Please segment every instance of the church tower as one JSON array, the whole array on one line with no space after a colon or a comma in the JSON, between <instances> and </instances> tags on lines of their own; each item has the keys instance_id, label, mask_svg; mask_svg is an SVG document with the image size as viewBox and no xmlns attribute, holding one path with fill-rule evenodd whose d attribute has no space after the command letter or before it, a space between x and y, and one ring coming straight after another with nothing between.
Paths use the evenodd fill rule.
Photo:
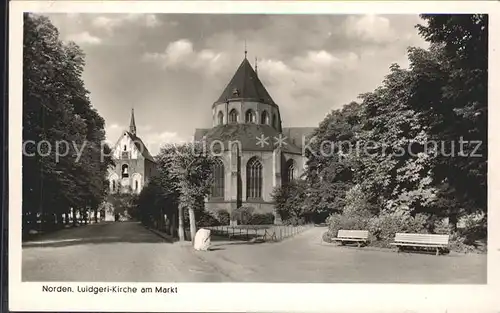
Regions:
<instances>
[{"instance_id":1,"label":"church tower","mask_svg":"<svg viewBox=\"0 0 500 313\"><path fill-rule=\"evenodd\" d=\"M128 131L124 131L113 148L112 156L115 166L109 169L109 173L110 193L118 192L127 193L131 192L136 193L140 193L151 177L154 173L155 169L155 162L153 157L142 140L137 134L137 129L135 119L134 109L131 110L130 123Z\"/></svg>"},{"instance_id":2,"label":"church tower","mask_svg":"<svg viewBox=\"0 0 500 313\"><path fill-rule=\"evenodd\" d=\"M256 72L248 60L245 52L245 56L219 97L212 105L212 129L197 129L195 133L195 140L205 142L208 147L212 147L218 150L213 172L214 181L210 195L206 200L205 207L211 211L226 210L231 214L240 207L246 207L255 214L266 214L272 218L275 223L280 223L280 217L275 211L272 195L273 189L293 179L298 178L303 171L304 158L302 154L302 135L306 132L310 132L312 128L283 128L280 113L280 108L267 91ZM233 219L232 223L238 223Z\"/></svg>"},{"instance_id":3,"label":"church tower","mask_svg":"<svg viewBox=\"0 0 500 313\"><path fill-rule=\"evenodd\" d=\"M278 132L282 132L279 108L267 91L258 77L257 73L252 67L246 56L243 60L230 81L218 99L212 104L213 122L213 126L237 124L243 124L268 125Z\"/></svg>"}]
</instances>

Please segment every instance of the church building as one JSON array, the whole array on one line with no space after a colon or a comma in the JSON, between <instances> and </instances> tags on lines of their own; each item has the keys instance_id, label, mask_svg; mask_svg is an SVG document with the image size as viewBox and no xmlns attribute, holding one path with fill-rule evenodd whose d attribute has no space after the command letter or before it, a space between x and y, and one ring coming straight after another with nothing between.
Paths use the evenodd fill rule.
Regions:
<instances>
[{"instance_id":1,"label":"church building","mask_svg":"<svg viewBox=\"0 0 500 313\"><path fill-rule=\"evenodd\" d=\"M132 109L129 131L123 131L116 144L112 149L112 156L115 166L108 170L109 176L108 176L110 192L115 194L119 189L123 193L140 193L146 183L154 173L156 164L154 159L141 139L137 135L134 113Z\"/></svg>"},{"instance_id":2,"label":"church building","mask_svg":"<svg viewBox=\"0 0 500 313\"><path fill-rule=\"evenodd\" d=\"M245 51L245 57L232 78L218 99L212 104L212 127L207 129L196 129L194 137L196 141L204 142L208 148L215 152L216 160L213 170L214 179L210 195L206 200L205 207L212 211L225 210L229 212L243 206L253 208L253 213L275 213L275 223L281 223L280 218L275 212L272 196L273 189L294 179L298 179L304 172L306 159L302 152L302 146L306 136L312 133L315 128L305 127L283 127L279 107L274 101L258 77L257 67L253 68L247 59Z\"/></svg>"}]
</instances>

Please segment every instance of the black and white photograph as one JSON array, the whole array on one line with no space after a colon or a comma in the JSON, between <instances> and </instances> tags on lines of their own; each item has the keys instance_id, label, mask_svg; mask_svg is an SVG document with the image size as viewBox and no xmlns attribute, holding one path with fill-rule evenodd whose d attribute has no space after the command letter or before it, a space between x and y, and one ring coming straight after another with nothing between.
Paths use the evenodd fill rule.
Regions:
<instances>
[{"instance_id":1,"label":"black and white photograph","mask_svg":"<svg viewBox=\"0 0 500 313\"><path fill-rule=\"evenodd\" d=\"M18 175L15 189L20 198L10 202L10 233L16 231L18 284L31 283L38 297L86 297L85 304L101 297L135 297L134 303L151 294L161 303L160 295L195 300L183 283L200 283L197 290L210 283L261 283L272 299L275 288L348 284L354 294L358 284L394 285L395 289L421 285L422 290L452 285L485 288L489 282L489 254L499 255L497 247L488 249L491 181L488 169L489 136L489 77L491 16L486 5L480 12L440 13L425 10L406 13L334 12L299 14L266 13L264 3L258 12L212 12L186 12L119 10L69 10L70 5L52 10L17 10L20 39L19 91L9 105L20 111L8 122L18 123L14 137L23 140L10 146L10 155L17 159L10 175ZM233 310L254 310L240 302ZM288 297L278 292L275 301L284 301ZM281 309L297 309L282 303ZM249 291L242 299L253 299Z\"/></svg>"}]
</instances>

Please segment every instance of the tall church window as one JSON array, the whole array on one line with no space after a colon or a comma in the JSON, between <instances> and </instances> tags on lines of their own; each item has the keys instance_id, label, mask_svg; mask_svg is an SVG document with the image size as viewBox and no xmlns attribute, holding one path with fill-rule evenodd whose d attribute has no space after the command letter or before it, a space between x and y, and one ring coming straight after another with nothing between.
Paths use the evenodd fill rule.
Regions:
<instances>
[{"instance_id":1,"label":"tall church window","mask_svg":"<svg viewBox=\"0 0 500 313\"><path fill-rule=\"evenodd\" d=\"M253 110L250 109L246 111L245 118L245 122L248 123L254 123L255 121L255 115L253 111Z\"/></svg>"},{"instance_id":2,"label":"tall church window","mask_svg":"<svg viewBox=\"0 0 500 313\"><path fill-rule=\"evenodd\" d=\"M247 198L262 198L262 190L263 180L262 171L263 167L261 162L255 157L248 161L247 166Z\"/></svg>"},{"instance_id":3,"label":"tall church window","mask_svg":"<svg viewBox=\"0 0 500 313\"><path fill-rule=\"evenodd\" d=\"M210 194L212 198L223 198L224 196L224 181L225 175L224 170L224 166L223 162L219 159L217 158L214 162L212 168L213 182L211 188L211 192Z\"/></svg>"},{"instance_id":4,"label":"tall church window","mask_svg":"<svg viewBox=\"0 0 500 313\"><path fill-rule=\"evenodd\" d=\"M223 124L223 120L224 116L222 112L220 111L219 110L218 117L218 125L222 125Z\"/></svg>"},{"instance_id":5,"label":"tall church window","mask_svg":"<svg viewBox=\"0 0 500 313\"><path fill-rule=\"evenodd\" d=\"M138 191L138 182L136 179L135 184L135 190Z\"/></svg>"},{"instance_id":6,"label":"tall church window","mask_svg":"<svg viewBox=\"0 0 500 313\"><path fill-rule=\"evenodd\" d=\"M114 180L112 180L112 184L111 191L114 192L115 192L116 188L116 181Z\"/></svg>"},{"instance_id":7,"label":"tall church window","mask_svg":"<svg viewBox=\"0 0 500 313\"><path fill-rule=\"evenodd\" d=\"M129 168L127 164L123 164L125 165L122 165L122 178L128 178L129 176Z\"/></svg>"},{"instance_id":8,"label":"tall church window","mask_svg":"<svg viewBox=\"0 0 500 313\"><path fill-rule=\"evenodd\" d=\"M261 115L261 124L269 124L269 116L267 112L268 111L263 111Z\"/></svg>"},{"instance_id":9,"label":"tall church window","mask_svg":"<svg viewBox=\"0 0 500 313\"><path fill-rule=\"evenodd\" d=\"M272 124L273 128L277 129L277 124L276 126L277 121L276 116L274 113L272 119Z\"/></svg>"},{"instance_id":10,"label":"tall church window","mask_svg":"<svg viewBox=\"0 0 500 313\"><path fill-rule=\"evenodd\" d=\"M229 122L232 123L237 123L238 121L238 112L234 109L230 111L229 116Z\"/></svg>"},{"instance_id":11,"label":"tall church window","mask_svg":"<svg viewBox=\"0 0 500 313\"><path fill-rule=\"evenodd\" d=\"M296 179L297 176L295 163L293 159L291 159L286 162L286 182L290 182Z\"/></svg>"}]
</instances>

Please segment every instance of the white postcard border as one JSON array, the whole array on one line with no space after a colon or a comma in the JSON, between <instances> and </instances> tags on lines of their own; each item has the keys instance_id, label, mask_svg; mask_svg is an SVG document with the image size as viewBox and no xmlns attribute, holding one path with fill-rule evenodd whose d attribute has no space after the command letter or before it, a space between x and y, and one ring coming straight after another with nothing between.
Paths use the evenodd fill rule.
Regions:
<instances>
[{"instance_id":1,"label":"white postcard border","mask_svg":"<svg viewBox=\"0 0 500 313\"><path fill-rule=\"evenodd\" d=\"M168 311L271 311L276 312L379 311L384 312L408 310L430 312L488 312L500 308L499 294L500 288L500 228L493 225L500 225L500 214L494 205L500 202L500 189L497 169L500 144L495 132L500 116L495 100L499 99L500 66L499 61L500 36L493 31L500 29L499 2L468 1L452 2L418 2L329 2L247 1L205 2L192 1L186 2L132 1L14 1L10 3L9 124L9 309L15 311L147 311L151 312ZM21 282L21 206L22 81L22 12L74 12L181 13L274 13L297 14L360 13L383 13L387 14L428 12L437 13L486 13L490 14L489 101L489 204L488 285L427 285L405 284L300 284L220 283L72 283L45 283ZM75 286L79 285L108 286L116 285L140 287L171 286L178 287L178 294L110 294L93 295L78 293L42 293L42 285Z\"/></svg>"}]
</instances>

